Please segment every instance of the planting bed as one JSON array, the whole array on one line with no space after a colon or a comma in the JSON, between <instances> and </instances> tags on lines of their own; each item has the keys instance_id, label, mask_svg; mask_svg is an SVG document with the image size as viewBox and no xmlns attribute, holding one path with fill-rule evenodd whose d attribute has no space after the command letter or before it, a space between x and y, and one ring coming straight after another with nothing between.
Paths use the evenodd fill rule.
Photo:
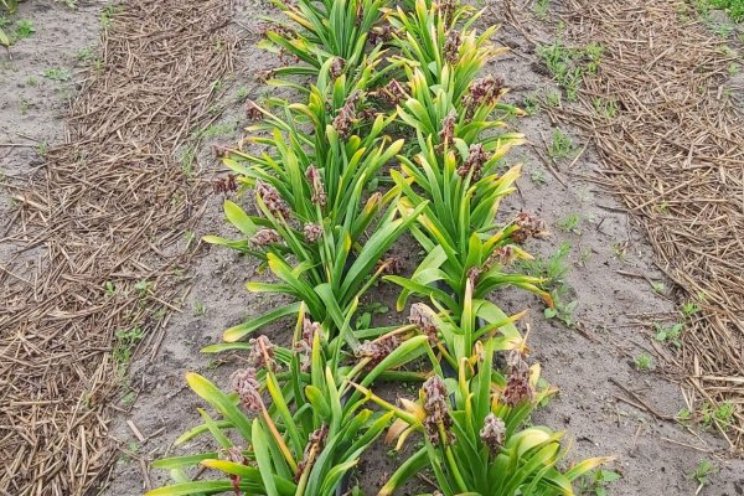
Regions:
<instances>
[{"instance_id":1,"label":"planting bed","mask_svg":"<svg viewBox=\"0 0 744 496\"><path fill-rule=\"evenodd\" d=\"M744 463L729 451L729 444L713 430L679 423L676 418L681 410L696 408L683 389L686 372L676 366L676 347L654 340L654 324L667 325L680 319L674 284L655 264L654 249L637 223L610 190L593 180L604 166L601 157L579 129L555 118L556 111L534 111L528 116L507 118L508 129L525 134L528 142L509 151L502 168L523 163L517 190L503 201L497 221L508 223L522 210L544 218L552 237L529 240L524 247L538 259L519 268L539 276L546 269L558 277L551 284L560 301L554 316L539 297L515 288L493 291L488 298L510 314L530 309L519 325L530 349L528 364L540 363L543 378L560 389L558 395L536 409L530 423L566 431L564 447L571 447L563 467L588 457L611 456L604 468L622 476L606 486L586 478L574 484L581 494L682 494L736 495L744 493ZM126 377L111 375L118 388L105 396L112 407L94 411L102 417L95 434L108 446L116 446L116 457L87 467L90 474L74 473L80 466L66 467L55 478L54 492L18 483L25 477L3 460L2 490L10 494L137 494L171 483L167 471L150 467L159 457L206 452L215 448L206 436L175 450L172 441L201 422L197 409L207 405L185 384L184 373L197 372L229 391L232 374L248 365L246 352L201 353L202 347L220 342L223 330L292 300L269 293L248 293L246 281L276 282L275 277L253 257L199 241L205 234L236 238L237 230L224 220L223 203L227 198L251 212L255 205L253 191L225 191L225 168L214 156L213 145L232 146L245 135L241 129L251 124L246 115L246 99L260 101L268 95L302 101L292 89L270 89L262 78L267 70L286 65L285 61L256 47L266 26L256 13L279 20L282 12L264 2L213 2L212 8L224 13L224 40L240 39L224 62L217 92L201 82L196 86L211 102L207 116L178 143L176 157L191 149L195 213L173 219L178 242L169 248L178 258L179 289L155 295L169 316L158 326L146 325L153 337L134 343ZM94 43L102 5L81 4L74 12L54 3L35 2L22 5L21 15L49 28L12 48L13 60L3 58L1 92L18 95L0 104L0 142L17 142L26 135L51 144L65 142L62 122L49 119L59 113L65 95L49 94L50 82L28 88L28 77L48 66L74 67L69 54ZM501 77L510 91L503 100L528 109L537 99L560 91L545 70L530 37L541 27L509 26L506 4L496 0L476 24L479 31L494 23L506 23L491 39L512 51L487 62L481 75ZM408 455L395 454L379 439L365 452L350 478L367 495L376 493ZM375 326L406 324L409 310L395 312L398 285L380 281L361 299L362 314L368 313ZM41 163L38 147L0 147L5 176L30 172ZM405 234L385 254L400 259L403 274L411 274L425 255L411 234ZM295 320L294 316L259 330L278 345L291 346ZM387 400L417 396L418 386L381 383L372 389ZM60 33L72 19L81 28L74 30L75 47L60 48L48 32ZM426 471L396 494L431 492L432 473ZM0 453L9 460L15 456L17 430L0 431ZM12 361L4 354L0 381L13 382ZM0 205L10 213L13 188L3 190ZM1 264L19 246L0 243ZM715 468L697 478L693 477L704 459ZM46 49L46 60L20 55ZM186 37L190 30L182 28L164 36ZM145 10L158 8L151 2L132 2ZM4 347L12 328L2 327ZM26 99L35 104L22 112ZM60 481L79 480L73 487ZM105 356L112 348L101 344Z\"/></svg>"}]
</instances>

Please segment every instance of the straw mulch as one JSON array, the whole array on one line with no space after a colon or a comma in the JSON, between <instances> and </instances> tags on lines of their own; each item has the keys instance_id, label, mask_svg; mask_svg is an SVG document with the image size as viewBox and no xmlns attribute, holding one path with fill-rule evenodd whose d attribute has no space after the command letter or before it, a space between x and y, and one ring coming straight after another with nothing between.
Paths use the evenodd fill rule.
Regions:
<instances>
[{"instance_id":1,"label":"straw mulch","mask_svg":"<svg viewBox=\"0 0 744 496\"><path fill-rule=\"evenodd\" d=\"M120 5L102 39L103 70L91 74L68 116L69 142L48 152L46 165L34 176L9 186L19 206L2 241L18 247L14 260L0 264L0 458L0 495L74 495L92 492L110 466L117 449L108 436L109 422L122 391L129 349L156 349L169 314L187 282L182 271L190 256L185 234L201 212L206 194L205 183L184 173L178 159L193 132L217 118L213 106L218 85L213 84L230 71L236 40L227 31L232 6L229 0L133 0Z\"/></svg>"},{"instance_id":2,"label":"straw mulch","mask_svg":"<svg viewBox=\"0 0 744 496\"><path fill-rule=\"evenodd\" d=\"M567 105L551 113L555 117L583 129L593 140L606 168L600 182L623 199L629 212L642 223L654 248L659 267L682 288L681 301L696 301L703 310L688 322L680 352L673 360L684 370L697 411L730 401L736 408L733 425L718 428L733 448L744 449L744 118L742 104L726 87L728 65L735 60L722 49L723 43L697 21L697 15L683 2L672 0L629 0L606 2L571 0L563 2L557 14L565 22L564 43L581 48L594 41L605 47L598 75L585 77L577 105ZM618 111L614 118L595 111L597 99L617 102ZM513 5L510 11L513 15L520 10Z\"/></svg>"}]
</instances>

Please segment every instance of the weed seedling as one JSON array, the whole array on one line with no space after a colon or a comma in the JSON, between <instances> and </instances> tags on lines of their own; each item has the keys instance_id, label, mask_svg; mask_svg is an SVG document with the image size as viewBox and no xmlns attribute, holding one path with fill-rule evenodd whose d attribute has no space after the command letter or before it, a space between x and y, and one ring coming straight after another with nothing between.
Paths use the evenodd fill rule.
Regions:
<instances>
[{"instance_id":1,"label":"weed seedling","mask_svg":"<svg viewBox=\"0 0 744 496\"><path fill-rule=\"evenodd\" d=\"M697 466L694 470L690 475L698 484L698 487L695 494L699 494L702 489L708 482L708 477L717 471L715 467L711 462L706 459L704 459L699 462Z\"/></svg>"},{"instance_id":2,"label":"weed seedling","mask_svg":"<svg viewBox=\"0 0 744 496\"><path fill-rule=\"evenodd\" d=\"M557 108L561 106L561 93L553 91L545 95L545 104L552 108Z\"/></svg>"},{"instance_id":3,"label":"weed seedling","mask_svg":"<svg viewBox=\"0 0 744 496\"><path fill-rule=\"evenodd\" d=\"M542 20L546 18L548 11L550 7L550 0L537 0L537 1L534 7L534 13L537 18Z\"/></svg>"},{"instance_id":4,"label":"weed seedling","mask_svg":"<svg viewBox=\"0 0 744 496\"><path fill-rule=\"evenodd\" d=\"M660 281L653 281L650 283L654 292L660 295L665 295L666 293L666 287L664 283Z\"/></svg>"},{"instance_id":5,"label":"weed seedling","mask_svg":"<svg viewBox=\"0 0 744 496\"><path fill-rule=\"evenodd\" d=\"M198 301L194 303L194 305L193 312L194 316L203 316L206 312L206 306L201 302Z\"/></svg>"},{"instance_id":6,"label":"weed seedling","mask_svg":"<svg viewBox=\"0 0 744 496\"><path fill-rule=\"evenodd\" d=\"M684 303L681 307L681 312L684 317L688 318L694 315L700 311L700 307L696 303L688 301Z\"/></svg>"},{"instance_id":7,"label":"weed seedling","mask_svg":"<svg viewBox=\"0 0 744 496\"><path fill-rule=\"evenodd\" d=\"M666 343L670 343L678 349L682 347L681 339L681 335L684 329L684 324L680 323L666 324L654 323L655 339L659 342Z\"/></svg>"},{"instance_id":8,"label":"weed seedling","mask_svg":"<svg viewBox=\"0 0 744 496\"><path fill-rule=\"evenodd\" d=\"M153 286L153 282L145 280L141 280L134 285L134 289L137 291L140 298L145 298L150 292Z\"/></svg>"},{"instance_id":9,"label":"weed seedling","mask_svg":"<svg viewBox=\"0 0 744 496\"><path fill-rule=\"evenodd\" d=\"M582 219L580 215L576 213L573 213L560 220L556 223L557 227L566 233L581 234L579 227L582 221Z\"/></svg>"},{"instance_id":10,"label":"weed seedling","mask_svg":"<svg viewBox=\"0 0 744 496\"><path fill-rule=\"evenodd\" d=\"M112 296L116 293L116 289L114 283L111 281L106 281L104 284L104 290L106 295L110 297L111 296Z\"/></svg>"},{"instance_id":11,"label":"weed seedling","mask_svg":"<svg viewBox=\"0 0 744 496\"><path fill-rule=\"evenodd\" d=\"M552 135L552 140L548 150L549 156L556 160L560 160L570 156L574 149L574 145L572 139L559 128L554 128Z\"/></svg>"},{"instance_id":12,"label":"weed seedling","mask_svg":"<svg viewBox=\"0 0 744 496\"><path fill-rule=\"evenodd\" d=\"M647 353L643 352L634 358L634 363L636 370L642 372L646 372L652 370L654 366L654 361L652 356Z\"/></svg>"},{"instance_id":13,"label":"weed seedling","mask_svg":"<svg viewBox=\"0 0 744 496\"><path fill-rule=\"evenodd\" d=\"M69 81L72 77L70 71L66 69L62 68L49 68L44 71L43 76L48 79L59 82Z\"/></svg>"},{"instance_id":14,"label":"weed seedling","mask_svg":"<svg viewBox=\"0 0 744 496\"><path fill-rule=\"evenodd\" d=\"M530 176L531 181L536 185L541 186L547 184L547 177L542 169L535 169L531 171Z\"/></svg>"},{"instance_id":15,"label":"weed seedling","mask_svg":"<svg viewBox=\"0 0 744 496\"><path fill-rule=\"evenodd\" d=\"M589 496L606 496L609 494L606 486L620 479L621 475L617 472L606 469L598 469L583 477L579 482L579 494Z\"/></svg>"},{"instance_id":16,"label":"weed seedling","mask_svg":"<svg viewBox=\"0 0 744 496\"><path fill-rule=\"evenodd\" d=\"M127 367L132 357L132 354L137 344L144 338L144 331L139 327L135 327L127 330L118 330L115 335L116 341L112 352L113 358L119 369L122 374Z\"/></svg>"},{"instance_id":17,"label":"weed seedling","mask_svg":"<svg viewBox=\"0 0 744 496\"><path fill-rule=\"evenodd\" d=\"M237 89L235 97L236 102L241 103L245 101L248 96L249 92L248 88L245 86L241 86Z\"/></svg>"},{"instance_id":18,"label":"weed seedling","mask_svg":"<svg viewBox=\"0 0 744 496\"><path fill-rule=\"evenodd\" d=\"M29 37L36 32L35 28L31 20L23 19L18 21L16 25L15 36L17 40L25 39Z\"/></svg>"}]
</instances>

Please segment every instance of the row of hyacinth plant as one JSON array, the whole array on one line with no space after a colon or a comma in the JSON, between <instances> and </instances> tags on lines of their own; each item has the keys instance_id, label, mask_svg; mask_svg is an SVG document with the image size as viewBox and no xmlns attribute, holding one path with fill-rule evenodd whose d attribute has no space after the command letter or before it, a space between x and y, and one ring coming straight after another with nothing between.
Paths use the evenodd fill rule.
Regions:
<instances>
[{"instance_id":1,"label":"row of hyacinth plant","mask_svg":"<svg viewBox=\"0 0 744 496\"><path fill-rule=\"evenodd\" d=\"M217 445L213 451L161 459L153 466L169 470L175 483L152 491L151 495L236 494L331 496L342 490L361 495L359 488L346 488L347 474L382 433L400 449L411 435L419 431L425 444L394 473L379 494L391 494L423 468L434 473L438 494L571 494L571 481L600 462L591 459L563 472L556 466L561 457L560 434L536 427L521 429L534 407L554 390L536 390L540 367L524 362L525 342L514 323L522 314L509 316L485 297L494 288L512 284L541 294L539 280L506 272L507 261L528 256L517 244L542 233L540 224L528 216L497 229L498 200L510 192L519 169L499 175L496 168L510 147L522 141L521 135L488 133L502 124L490 118L495 111L517 112L497 100L503 91L475 78L492 51L487 47L490 30L479 36L460 20L471 11L454 3L436 5L423 2L391 8L382 0L300 0L292 4L277 3L287 18L268 29L263 47L297 59L297 64L275 70L269 83L303 97L305 104L270 97L261 104L249 103L249 116L257 120L239 147L222 157L244 191L254 191L254 213L249 214L235 202L225 201L225 217L242 234L237 240L210 236L204 239L256 257L271 271L277 282L249 282L248 290L285 296L289 302L225 331L223 341L203 351L243 350L250 365L234 374L229 393L197 373L187 374L189 385L220 417L199 409L203 422L175 440L177 446L209 434ZM361 297L383 277L401 286L400 310L411 295L429 299L434 308L419 302L411 307L408 325L374 328L355 318ZM428 254L410 278L401 277L399 262L385 253L404 232L410 231ZM419 401L401 399L398 407L373 394L376 380L423 381ZM263 335L244 341L247 336L294 315L296 319L291 345L279 347ZM386 190L367 191L396 157L402 169L390 171ZM492 367L496 353L509 353L506 374ZM213 475L195 481L207 468Z\"/></svg>"}]
</instances>

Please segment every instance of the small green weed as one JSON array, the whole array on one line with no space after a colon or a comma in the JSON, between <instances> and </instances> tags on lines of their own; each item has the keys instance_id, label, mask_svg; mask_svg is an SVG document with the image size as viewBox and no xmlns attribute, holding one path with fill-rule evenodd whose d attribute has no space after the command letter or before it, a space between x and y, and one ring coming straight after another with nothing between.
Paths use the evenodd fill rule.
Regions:
<instances>
[{"instance_id":1,"label":"small green weed","mask_svg":"<svg viewBox=\"0 0 744 496\"><path fill-rule=\"evenodd\" d=\"M618 110L618 103L614 100L607 100L600 97L595 97L592 101L595 111L601 116L608 119L614 118L617 114Z\"/></svg>"},{"instance_id":2,"label":"small green weed","mask_svg":"<svg viewBox=\"0 0 744 496\"><path fill-rule=\"evenodd\" d=\"M26 19L22 19L16 22L15 37L18 40L22 40L28 38L33 35L36 31L32 21Z\"/></svg>"},{"instance_id":3,"label":"small green weed","mask_svg":"<svg viewBox=\"0 0 744 496\"><path fill-rule=\"evenodd\" d=\"M547 184L547 177L542 169L533 169L530 174L530 178L533 183L540 186Z\"/></svg>"},{"instance_id":4,"label":"small green weed","mask_svg":"<svg viewBox=\"0 0 744 496\"><path fill-rule=\"evenodd\" d=\"M571 155L575 147L571 138L559 128L553 129L551 145L548 148L548 152L549 156L556 160L561 160Z\"/></svg>"},{"instance_id":5,"label":"small green weed","mask_svg":"<svg viewBox=\"0 0 744 496\"><path fill-rule=\"evenodd\" d=\"M534 7L534 13L537 18L542 19L546 19L550 6L550 0L537 0Z\"/></svg>"},{"instance_id":6,"label":"small green weed","mask_svg":"<svg viewBox=\"0 0 744 496\"><path fill-rule=\"evenodd\" d=\"M666 324L654 323L654 329L655 333L654 337L658 342L669 343L678 349L682 347L681 335L684 330L684 324L678 322L671 324Z\"/></svg>"},{"instance_id":7,"label":"small green weed","mask_svg":"<svg viewBox=\"0 0 744 496\"><path fill-rule=\"evenodd\" d=\"M201 316L205 315L206 311L206 307L203 302L198 301L194 303L193 312L194 316Z\"/></svg>"},{"instance_id":8,"label":"small green weed","mask_svg":"<svg viewBox=\"0 0 744 496\"><path fill-rule=\"evenodd\" d=\"M64 68L49 68L44 71L43 76L48 79L55 81L62 82L69 81L72 76L69 70Z\"/></svg>"},{"instance_id":9,"label":"small green weed","mask_svg":"<svg viewBox=\"0 0 744 496\"><path fill-rule=\"evenodd\" d=\"M698 484L697 490L695 494L699 494L702 489L708 482L709 477L717 471L716 467L712 463L706 459L702 459L690 475L691 478L695 480Z\"/></svg>"},{"instance_id":10,"label":"small green weed","mask_svg":"<svg viewBox=\"0 0 744 496\"><path fill-rule=\"evenodd\" d=\"M667 291L666 285L663 282L659 281L651 281L650 283L652 288L654 292L660 295L665 295Z\"/></svg>"},{"instance_id":11,"label":"small green weed","mask_svg":"<svg viewBox=\"0 0 744 496\"><path fill-rule=\"evenodd\" d=\"M144 331L139 327L135 327L125 330L120 330L115 333L115 342L112 354L113 358L119 369L120 375L124 372L131 360L133 352L137 345L144 338Z\"/></svg>"},{"instance_id":12,"label":"small green weed","mask_svg":"<svg viewBox=\"0 0 744 496\"><path fill-rule=\"evenodd\" d=\"M231 123L221 123L219 124L213 124L205 128L199 133L201 138L206 139L211 139L232 134L234 127Z\"/></svg>"},{"instance_id":13,"label":"small green weed","mask_svg":"<svg viewBox=\"0 0 744 496\"><path fill-rule=\"evenodd\" d=\"M579 481L579 494L585 496L608 496L607 485L608 485L621 479L621 475L617 472L606 469L597 469L597 470L586 475Z\"/></svg>"},{"instance_id":14,"label":"small green weed","mask_svg":"<svg viewBox=\"0 0 744 496\"><path fill-rule=\"evenodd\" d=\"M557 108L561 106L561 102L562 98L561 93L556 91L552 91L545 95L545 104L552 108Z\"/></svg>"},{"instance_id":15,"label":"small green weed","mask_svg":"<svg viewBox=\"0 0 744 496\"><path fill-rule=\"evenodd\" d=\"M654 368L654 361L652 356L647 353L643 352L634 358L634 363L636 370L643 372L649 371Z\"/></svg>"},{"instance_id":16,"label":"small green weed","mask_svg":"<svg viewBox=\"0 0 744 496\"><path fill-rule=\"evenodd\" d=\"M559 220L556 224L558 228L567 233L581 234L580 227L582 222L582 218L580 214L576 213L572 213Z\"/></svg>"},{"instance_id":17,"label":"small green weed","mask_svg":"<svg viewBox=\"0 0 744 496\"><path fill-rule=\"evenodd\" d=\"M683 304L680 309L682 314L686 319L696 314L701 310L699 306L695 302L688 301Z\"/></svg>"}]
</instances>

